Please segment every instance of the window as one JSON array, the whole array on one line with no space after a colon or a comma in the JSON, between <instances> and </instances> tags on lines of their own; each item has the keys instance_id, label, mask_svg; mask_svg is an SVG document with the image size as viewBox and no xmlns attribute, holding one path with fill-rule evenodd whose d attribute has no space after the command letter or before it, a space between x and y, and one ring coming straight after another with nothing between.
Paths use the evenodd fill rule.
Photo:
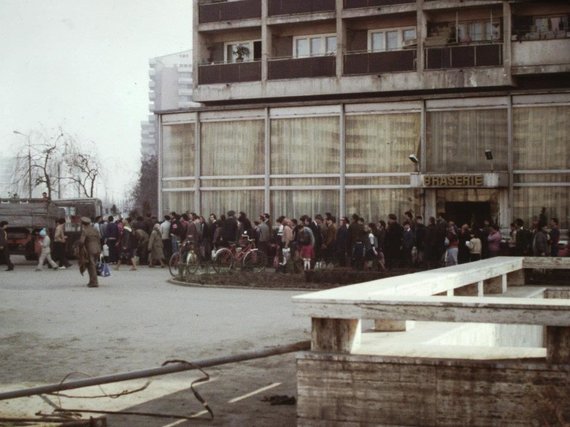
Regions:
<instances>
[{"instance_id":1,"label":"window","mask_svg":"<svg viewBox=\"0 0 570 427\"><path fill-rule=\"evenodd\" d=\"M567 15L558 15L556 16L538 17L534 17L534 24L536 32L540 33L555 32L553 33L561 32L565 32L569 30L569 23Z\"/></svg>"},{"instance_id":2,"label":"window","mask_svg":"<svg viewBox=\"0 0 570 427\"><path fill-rule=\"evenodd\" d=\"M293 41L294 45L294 57L298 58L303 57L328 55L335 54L337 49L336 35L315 35L313 36L305 36L295 37Z\"/></svg>"},{"instance_id":3,"label":"window","mask_svg":"<svg viewBox=\"0 0 570 427\"><path fill-rule=\"evenodd\" d=\"M228 63L247 62L261 59L261 41L255 41L230 42L225 44L224 55L224 62Z\"/></svg>"},{"instance_id":4,"label":"window","mask_svg":"<svg viewBox=\"0 0 570 427\"><path fill-rule=\"evenodd\" d=\"M408 28L404 28L384 30L373 30L369 31L368 44L368 48L370 51L377 52L395 50L401 49L405 46L405 42L413 42L416 38L416 30L413 26Z\"/></svg>"},{"instance_id":5,"label":"window","mask_svg":"<svg viewBox=\"0 0 570 427\"><path fill-rule=\"evenodd\" d=\"M466 22L458 24L456 37L458 42L463 43L468 43L476 41L490 41L499 40L501 37L500 26L500 22L480 21L475 21L471 22Z\"/></svg>"}]
</instances>

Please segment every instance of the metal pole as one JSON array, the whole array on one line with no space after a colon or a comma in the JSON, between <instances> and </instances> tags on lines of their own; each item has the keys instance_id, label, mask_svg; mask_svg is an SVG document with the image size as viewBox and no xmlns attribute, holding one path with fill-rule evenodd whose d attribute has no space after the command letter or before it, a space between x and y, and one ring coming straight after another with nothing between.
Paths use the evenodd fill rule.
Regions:
<instances>
[{"instance_id":1,"label":"metal pole","mask_svg":"<svg viewBox=\"0 0 570 427\"><path fill-rule=\"evenodd\" d=\"M118 382L168 374L192 370L197 368L204 368L266 357L300 351L305 351L310 349L310 341L304 341L286 345L268 348L270 349L247 352L235 355L215 358L192 362L192 366L185 363L175 363L168 365L162 367L85 379L64 383L60 383L0 393L0 401L4 400L43 394L48 394L60 391Z\"/></svg>"}]
</instances>

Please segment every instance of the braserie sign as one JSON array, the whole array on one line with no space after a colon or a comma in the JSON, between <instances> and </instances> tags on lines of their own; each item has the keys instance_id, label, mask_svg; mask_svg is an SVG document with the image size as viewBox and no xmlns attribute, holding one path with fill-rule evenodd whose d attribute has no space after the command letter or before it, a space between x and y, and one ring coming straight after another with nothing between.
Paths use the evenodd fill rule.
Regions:
<instances>
[{"instance_id":1,"label":"braserie sign","mask_svg":"<svg viewBox=\"0 0 570 427\"><path fill-rule=\"evenodd\" d=\"M423 177L424 187L480 187L484 186L484 177L481 175L454 175L450 176L446 175L432 175Z\"/></svg>"}]
</instances>

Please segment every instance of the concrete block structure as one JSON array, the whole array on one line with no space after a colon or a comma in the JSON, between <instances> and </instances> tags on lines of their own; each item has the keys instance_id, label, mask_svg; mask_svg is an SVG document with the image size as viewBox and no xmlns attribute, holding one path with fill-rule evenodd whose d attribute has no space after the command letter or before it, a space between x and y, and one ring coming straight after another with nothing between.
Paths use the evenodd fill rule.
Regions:
<instances>
[{"instance_id":1,"label":"concrete block structure","mask_svg":"<svg viewBox=\"0 0 570 427\"><path fill-rule=\"evenodd\" d=\"M338 288L294 297L296 314L312 318L312 351L299 354L297 360L298 404L298 426L364 426L381 425L404 426L516 426L565 425L570 421L568 384L570 380L570 291L566 288L532 287L522 286L525 268L570 268L569 259L501 257L482 261ZM486 285L494 282L502 283L500 287Z\"/></svg>"},{"instance_id":2,"label":"concrete block structure","mask_svg":"<svg viewBox=\"0 0 570 427\"><path fill-rule=\"evenodd\" d=\"M217 1L194 0L193 53L194 101L204 104L201 108L158 112L160 131L160 209L164 211L224 212L230 209L293 216L329 212L338 216L355 212L371 221L410 210L428 217L440 212L457 223L473 223L487 217L505 227L518 216L527 222L545 206L549 216L558 217L564 230L569 224L570 173L570 3L561 1L441 0L259 0Z\"/></svg>"}]
</instances>

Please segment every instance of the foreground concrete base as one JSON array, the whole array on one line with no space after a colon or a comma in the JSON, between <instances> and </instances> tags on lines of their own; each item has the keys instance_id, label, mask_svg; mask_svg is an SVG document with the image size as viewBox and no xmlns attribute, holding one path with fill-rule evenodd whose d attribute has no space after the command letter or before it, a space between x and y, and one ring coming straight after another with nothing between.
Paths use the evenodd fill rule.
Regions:
<instances>
[{"instance_id":1,"label":"foreground concrete base","mask_svg":"<svg viewBox=\"0 0 570 427\"><path fill-rule=\"evenodd\" d=\"M358 355L345 355L307 352L299 354L297 359L298 403L298 426L405 426L512 426L566 425L570 420L570 366L549 364L542 358L524 360L484 361L453 359L436 359Z\"/></svg>"}]
</instances>

